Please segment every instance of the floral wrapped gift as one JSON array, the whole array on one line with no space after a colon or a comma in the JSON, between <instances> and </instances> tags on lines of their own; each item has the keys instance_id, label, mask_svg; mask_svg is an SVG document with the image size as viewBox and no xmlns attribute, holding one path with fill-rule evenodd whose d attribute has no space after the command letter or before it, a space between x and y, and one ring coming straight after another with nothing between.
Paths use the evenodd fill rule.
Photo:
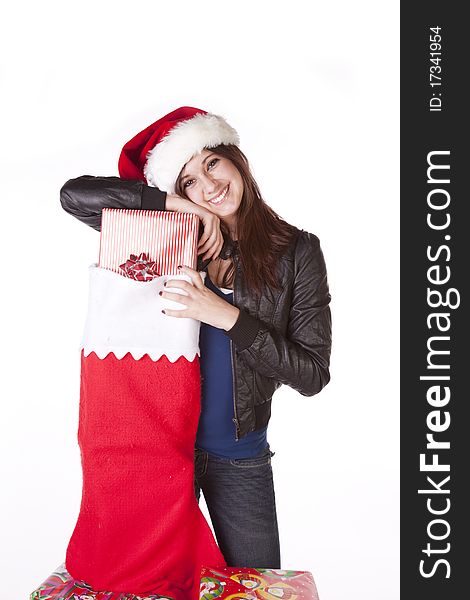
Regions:
<instances>
[{"instance_id":1,"label":"floral wrapped gift","mask_svg":"<svg viewBox=\"0 0 470 600\"><path fill-rule=\"evenodd\" d=\"M141 596L137 596L133 594L115 593L103 591L99 592L94 590L85 582L76 580L70 575L63 564L56 569L47 580L38 587L35 591L30 594L30 600L161 600L159 599L171 600L169 597L157 595Z\"/></svg>"},{"instance_id":2,"label":"floral wrapped gift","mask_svg":"<svg viewBox=\"0 0 470 600\"><path fill-rule=\"evenodd\" d=\"M300 571L273 569L237 568L226 567L222 569L204 567L201 572L200 593L199 600L212 600L216 598L227 600L280 600L318 600L318 595L312 574L307 571Z\"/></svg>"}]
</instances>

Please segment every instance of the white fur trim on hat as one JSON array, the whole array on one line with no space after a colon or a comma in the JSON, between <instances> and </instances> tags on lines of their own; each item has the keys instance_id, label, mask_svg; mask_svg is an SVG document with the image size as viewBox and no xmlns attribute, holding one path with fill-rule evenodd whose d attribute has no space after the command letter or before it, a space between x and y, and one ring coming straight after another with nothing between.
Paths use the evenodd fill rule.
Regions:
<instances>
[{"instance_id":1,"label":"white fur trim on hat","mask_svg":"<svg viewBox=\"0 0 470 600\"><path fill-rule=\"evenodd\" d=\"M199 153L205 148L212 148L222 144L228 144L239 145L239 137L236 131L220 116L212 114L197 114L192 118L182 121L172 128L169 132L147 155L147 161L144 167L144 174L149 185L154 186L168 193L174 193L176 180L184 165L195 155Z\"/></svg>"}]
</instances>

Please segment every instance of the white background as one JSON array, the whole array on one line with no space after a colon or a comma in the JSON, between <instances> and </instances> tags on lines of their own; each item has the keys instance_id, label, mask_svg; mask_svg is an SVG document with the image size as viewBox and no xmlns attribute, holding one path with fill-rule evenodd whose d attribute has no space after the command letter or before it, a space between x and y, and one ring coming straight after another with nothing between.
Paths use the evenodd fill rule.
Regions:
<instances>
[{"instance_id":1,"label":"white background","mask_svg":"<svg viewBox=\"0 0 470 600\"><path fill-rule=\"evenodd\" d=\"M0 599L23 600L61 563L78 514L81 490L81 470L76 438L79 385L79 346L87 300L87 266L97 259L99 235L61 210L58 191L66 180L83 174L116 175L120 147L139 130L180 105L196 106L223 115L236 128L266 201L286 220L318 235L326 258L332 297L334 337L330 384L316 397L306 399L287 387L276 392L269 434L272 449L284 568L312 570L322 600L385 600L398 598L398 374L398 241L398 2L351 1L168 2L20 2L3 13L1 28L1 184L2 335L1 502Z\"/></svg>"}]
</instances>

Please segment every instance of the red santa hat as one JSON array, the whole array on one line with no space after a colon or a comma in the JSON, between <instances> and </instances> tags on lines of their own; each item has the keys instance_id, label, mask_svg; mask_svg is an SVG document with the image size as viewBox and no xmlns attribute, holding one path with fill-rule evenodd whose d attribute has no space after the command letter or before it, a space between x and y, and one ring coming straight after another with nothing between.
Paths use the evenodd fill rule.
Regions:
<instances>
[{"instance_id":1,"label":"red santa hat","mask_svg":"<svg viewBox=\"0 0 470 600\"><path fill-rule=\"evenodd\" d=\"M205 148L211 148L221 145L239 145L239 137L236 131L221 116L209 113L200 109L189 107L181 107L161 118L139 133L126 143L122 149L118 164L120 176L126 179L140 179L146 181L150 185L168 193L174 193L176 180L185 164L195 155L201 152Z\"/></svg>"}]
</instances>

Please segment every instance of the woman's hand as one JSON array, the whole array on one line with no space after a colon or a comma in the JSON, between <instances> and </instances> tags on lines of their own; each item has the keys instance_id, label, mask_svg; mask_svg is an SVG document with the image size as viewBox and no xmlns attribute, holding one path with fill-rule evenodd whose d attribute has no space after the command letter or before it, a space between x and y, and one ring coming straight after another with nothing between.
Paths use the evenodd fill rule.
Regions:
<instances>
[{"instance_id":1,"label":"woman's hand","mask_svg":"<svg viewBox=\"0 0 470 600\"><path fill-rule=\"evenodd\" d=\"M180 267L181 273L188 275L191 279L191 283L183 280L168 280L164 286L168 287L181 289L186 295L175 292L163 291L159 293L164 297L185 305L187 309L171 310L165 308L163 312L167 315L177 317L187 317L195 319L226 331L232 328L238 318L240 310L224 300L205 286L199 273L193 269L185 266Z\"/></svg>"},{"instance_id":2,"label":"woman's hand","mask_svg":"<svg viewBox=\"0 0 470 600\"><path fill-rule=\"evenodd\" d=\"M223 245L223 237L220 228L220 218L208 210L194 203L189 200L173 194L167 194L166 201L166 208L173 211L189 213L197 215L200 219L204 227L204 231L198 243L198 255L203 254L202 260L205 261L209 258L213 260L218 257Z\"/></svg>"}]
</instances>

